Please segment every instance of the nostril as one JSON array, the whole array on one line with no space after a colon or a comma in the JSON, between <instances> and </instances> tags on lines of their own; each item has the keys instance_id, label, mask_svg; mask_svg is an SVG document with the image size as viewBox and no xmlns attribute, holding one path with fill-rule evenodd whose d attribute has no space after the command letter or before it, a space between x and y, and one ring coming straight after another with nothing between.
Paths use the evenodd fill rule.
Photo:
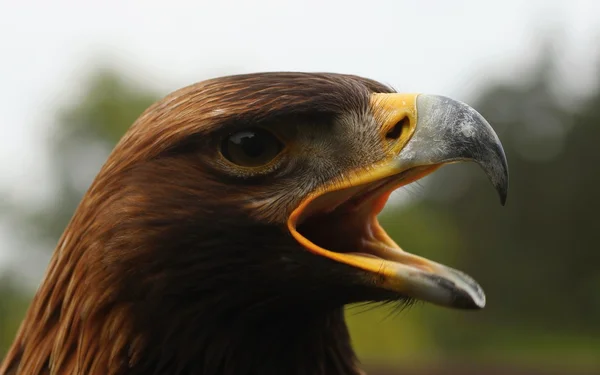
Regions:
<instances>
[{"instance_id":1,"label":"nostril","mask_svg":"<svg viewBox=\"0 0 600 375\"><path fill-rule=\"evenodd\" d=\"M386 138L391 140L395 140L399 138L402 134L404 130L409 128L410 123L410 119L406 116L396 123L392 129L386 134Z\"/></svg>"}]
</instances>

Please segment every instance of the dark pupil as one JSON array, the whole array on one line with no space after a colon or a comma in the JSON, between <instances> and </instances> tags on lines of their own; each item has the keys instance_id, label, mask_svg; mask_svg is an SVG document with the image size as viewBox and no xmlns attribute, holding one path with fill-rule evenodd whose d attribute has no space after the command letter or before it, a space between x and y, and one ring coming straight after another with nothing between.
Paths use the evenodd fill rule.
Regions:
<instances>
[{"instance_id":1,"label":"dark pupil","mask_svg":"<svg viewBox=\"0 0 600 375\"><path fill-rule=\"evenodd\" d=\"M266 146L264 140L260 137L254 132L248 131L244 131L236 134L230 137L230 142L240 147L247 156L254 158L261 156L265 151Z\"/></svg>"}]
</instances>

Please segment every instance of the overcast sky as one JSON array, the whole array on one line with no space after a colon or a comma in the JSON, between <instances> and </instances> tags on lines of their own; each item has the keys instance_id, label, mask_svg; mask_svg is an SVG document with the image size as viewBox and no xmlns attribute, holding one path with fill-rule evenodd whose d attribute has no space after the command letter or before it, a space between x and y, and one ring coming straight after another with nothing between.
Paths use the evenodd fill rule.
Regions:
<instances>
[{"instance_id":1,"label":"overcast sky","mask_svg":"<svg viewBox=\"0 0 600 375\"><path fill-rule=\"evenodd\" d=\"M600 50L600 2L593 0L512 0L490 1L477 0L353 1L346 0L324 1L178 1L72 0L34 1L0 0L0 193L0 199L25 201L43 195L50 171L44 161L44 141L50 134L56 107L78 96L82 77L101 60L123 69L129 76L164 93L214 75L271 70L327 71L358 74L383 81L400 90L443 94L466 100L486 81L495 77L519 78L546 34L556 27L564 49L562 66L566 83L577 90L590 80L594 61ZM14 251L0 228L0 265Z\"/></svg>"}]
</instances>

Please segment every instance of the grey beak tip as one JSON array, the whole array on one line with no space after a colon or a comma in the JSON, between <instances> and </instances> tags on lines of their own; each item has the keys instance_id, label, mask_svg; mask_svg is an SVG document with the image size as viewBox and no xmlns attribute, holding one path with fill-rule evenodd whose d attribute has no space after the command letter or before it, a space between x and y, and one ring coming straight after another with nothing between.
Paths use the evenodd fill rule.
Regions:
<instances>
[{"instance_id":1,"label":"grey beak tip","mask_svg":"<svg viewBox=\"0 0 600 375\"><path fill-rule=\"evenodd\" d=\"M500 192L500 202L502 206L504 206L506 205L507 197L507 190L504 190Z\"/></svg>"},{"instance_id":2,"label":"grey beak tip","mask_svg":"<svg viewBox=\"0 0 600 375\"><path fill-rule=\"evenodd\" d=\"M486 304L478 304L471 296L464 294L458 294L454 296L454 300L452 303L452 307L455 308L465 310L480 310L484 308Z\"/></svg>"},{"instance_id":3,"label":"grey beak tip","mask_svg":"<svg viewBox=\"0 0 600 375\"><path fill-rule=\"evenodd\" d=\"M501 174L494 176L490 176L490 178L494 179L494 177L501 177L500 180L494 183L494 186L498 194L501 206L505 206L507 200L509 183L508 182L508 170L506 166Z\"/></svg>"}]
</instances>

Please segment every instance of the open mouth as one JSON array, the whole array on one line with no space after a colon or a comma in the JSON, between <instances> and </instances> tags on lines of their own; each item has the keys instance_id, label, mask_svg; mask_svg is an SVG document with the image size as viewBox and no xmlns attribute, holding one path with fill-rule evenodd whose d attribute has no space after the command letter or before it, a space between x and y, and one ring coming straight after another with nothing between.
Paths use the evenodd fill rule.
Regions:
<instances>
[{"instance_id":1,"label":"open mouth","mask_svg":"<svg viewBox=\"0 0 600 375\"><path fill-rule=\"evenodd\" d=\"M357 268L368 272L381 287L397 292L403 296L416 298L442 305L468 309L481 308L485 305L485 297L481 288L473 279L461 272L419 256L403 251L387 234L377 221L377 216L384 207L393 191L425 176L438 169L440 165L413 168L401 173L355 184L345 187L334 188L305 200L291 215L288 222L289 229L298 242L311 252Z\"/></svg>"},{"instance_id":2,"label":"open mouth","mask_svg":"<svg viewBox=\"0 0 600 375\"><path fill-rule=\"evenodd\" d=\"M331 191L316 198L307 205L298 220L297 230L302 236L315 245L333 252L369 257L379 259L388 259L399 247L387 234L378 222L377 216L383 209L393 191L407 184L406 180L413 176L423 175L423 167L405 172L376 181L344 189Z\"/></svg>"}]
</instances>

